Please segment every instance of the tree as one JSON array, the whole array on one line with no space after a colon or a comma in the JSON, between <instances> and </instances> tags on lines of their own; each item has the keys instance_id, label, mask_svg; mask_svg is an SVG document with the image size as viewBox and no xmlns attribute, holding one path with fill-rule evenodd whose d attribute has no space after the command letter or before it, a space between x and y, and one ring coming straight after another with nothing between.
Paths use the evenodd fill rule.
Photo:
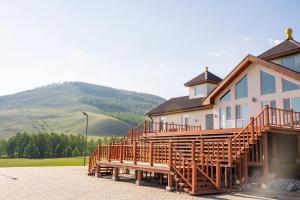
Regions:
<instances>
[{"instance_id":1,"label":"tree","mask_svg":"<svg viewBox=\"0 0 300 200\"><path fill-rule=\"evenodd\" d=\"M77 147L76 146L72 153L72 157L73 155L75 157L80 155L80 153Z\"/></svg>"},{"instance_id":2,"label":"tree","mask_svg":"<svg viewBox=\"0 0 300 200\"><path fill-rule=\"evenodd\" d=\"M6 155L7 153L7 141L4 139L0 139L0 157Z\"/></svg>"}]
</instances>

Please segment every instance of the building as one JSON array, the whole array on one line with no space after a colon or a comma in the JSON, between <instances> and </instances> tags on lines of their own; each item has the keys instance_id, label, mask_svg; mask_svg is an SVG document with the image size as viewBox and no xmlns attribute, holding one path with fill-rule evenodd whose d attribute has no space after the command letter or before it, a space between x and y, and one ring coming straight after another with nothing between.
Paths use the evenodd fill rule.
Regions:
<instances>
[{"instance_id":1,"label":"building","mask_svg":"<svg viewBox=\"0 0 300 200\"><path fill-rule=\"evenodd\" d=\"M240 190L244 185L256 181L260 183L267 181L270 173L274 173L278 176L300 178L300 44L292 38L292 29L288 29L286 33L287 37L283 42L258 56L248 55L223 79L210 72L207 67L203 73L184 84L190 93L186 96L171 98L146 114L153 120L130 130L127 137L110 145L99 145L90 158L89 167L89 174L100 176L103 171L112 171L113 179L118 181L119 169L123 168L136 171L137 184L148 178L147 173L154 173L160 177L161 181L167 179L167 190L183 190L194 195L217 192ZM258 176L262 176L263 180L257 180ZM296 170L292 172L291 167Z\"/></svg>"}]
</instances>

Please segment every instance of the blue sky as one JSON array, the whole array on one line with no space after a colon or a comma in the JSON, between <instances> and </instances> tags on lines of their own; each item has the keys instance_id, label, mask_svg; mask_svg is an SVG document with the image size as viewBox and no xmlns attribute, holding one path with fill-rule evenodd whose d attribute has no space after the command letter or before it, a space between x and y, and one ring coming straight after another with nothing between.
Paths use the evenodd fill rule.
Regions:
<instances>
[{"instance_id":1,"label":"blue sky","mask_svg":"<svg viewBox=\"0 0 300 200\"><path fill-rule=\"evenodd\" d=\"M157 0L116 1L112 0L102 1L47 0L27 1L0 1L0 95L5 95L56 82L71 81L81 81L130 90L155 94L167 98L186 95L188 90L182 84L204 71L205 65L209 66L209 70L223 78L229 72L248 54L257 55L270 48L285 38L284 32L287 27L292 27L294 31L294 38L300 40L300 22L299 1L243 1Z\"/></svg>"}]
</instances>

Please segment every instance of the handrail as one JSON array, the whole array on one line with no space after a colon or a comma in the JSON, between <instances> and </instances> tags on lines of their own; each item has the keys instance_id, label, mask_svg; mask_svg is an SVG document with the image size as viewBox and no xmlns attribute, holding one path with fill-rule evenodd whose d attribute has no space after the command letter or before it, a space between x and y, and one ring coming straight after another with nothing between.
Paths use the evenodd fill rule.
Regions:
<instances>
[{"instance_id":1,"label":"handrail","mask_svg":"<svg viewBox=\"0 0 300 200\"><path fill-rule=\"evenodd\" d=\"M198 157L196 154L197 161L196 166L198 171L199 171L208 179L217 187L216 178L214 178L213 167L216 166L216 162L215 162L207 156L197 147L195 147L195 149L198 154ZM210 163L211 170L209 170L209 163ZM206 168L204 168L204 163L206 163ZM204 145L203 143L200 145ZM207 161L209 162L205 162L206 161ZM200 167L201 165L201 169Z\"/></svg>"},{"instance_id":2,"label":"handrail","mask_svg":"<svg viewBox=\"0 0 300 200\"><path fill-rule=\"evenodd\" d=\"M192 175L189 169L193 168L192 167L192 163L183 156L180 152L175 149L177 148L172 147L172 154L176 155L175 156L175 159L172 159L172 165L169 167L172 167L181 178L191 187L192 187L192 181L191 183ZM186 171L185 164L186 164L191 168L187 168L187 179L185 176L186 174L185 169ZM183 173L180 172L181 168L183 171ZM179 157L179 159L176 158ZM179 166L179 171L178 169Z\"/></svg>"}]
</instances>

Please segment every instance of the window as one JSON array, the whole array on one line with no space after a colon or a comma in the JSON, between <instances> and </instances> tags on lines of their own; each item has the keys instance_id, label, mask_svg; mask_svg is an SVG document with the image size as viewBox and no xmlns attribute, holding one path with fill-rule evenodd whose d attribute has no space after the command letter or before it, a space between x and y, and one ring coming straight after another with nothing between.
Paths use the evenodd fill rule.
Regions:
<instances>
[{"instance_id":1,"label":"window","mask_svg":"<svg viewBox=\"0 0 300 200\"><path fill-rule=\"evenodd\" d=\"M220 102L229 101L231 99L231 95L230 90L224 94L220 99Z\"/></svg>"},{"instance_id":2,"label":"window","mask_svg":"<svg viewBox=\"0 0 300 200\"><path fill-rule=\"evenodd\" d=\"M220 128L230 128L232 127L231 120L231 107L229 106L227 107L220 108Z\"/></svg>"},{"instance_id":3,"label":"window","mask_svg":"<svg viewBox=\"0 0 300 200\"><path fill-rule=\"evenodd\" d=\"M296 56L287 56L289 57L285 57L281 59L281 65L282 65L290 69L295 71L300 72L300 67L296 60Z\"/></svg>"},{"instance_id":4,"label":"window","mask_svg":"<svg viewBox=\"0 0 300 200\"><path fill-rule=\"evenodd\" d=\"M189 116L187 115L183 115L182 120L182 125L189 125Z\"/></svg>"},{"instance_id":5,"label":"window","mask_svg":"<svg viewBox=\"0 0 300 200\"><path fill-rule=\"evenodd\" d=\"M261 71L261 94L263 95L268 94L272 94L276 92L276 89L275 76L272 75L263 71Z\"/></svg>"},{"instance_id":6,"label":"window","mask_svg":"<svg viewBox=\"0 0 300 200\"><path fill-rule=\"evenodd\" d=\"M214 128L213 117L215 115L211 114L206 114L205 116L206 124L205 122L206 128L206 130L212 130Z\"/></svg>"},{"instance_id":7,"label":"window","mask_svg":"<svg viewBox=\"0 0 300 200\"><path fill-rule=\"evenodd\" d=\"M246 104L242 105L237 105L236 108L236 127L239 128L245 127L249 122L249 114L248 105Z\"/></svg>"},{"instance_id":8,"label":"window","mask_svg":"<svg viewBox=\"0 0 300 200\"><path fill-rule=\"evenodd\" d=\"M206 93L205 90L205 86L203 85L199 85L194 88L194 92L195 96L202 96Z\"/></svg>"},{"instance_id":9,"label":"window","mask_svg":"<svg viewBox=\"0 0 300 200\"><path fill-rule=\"evenodd\" d=\"M235 86L236 94L236 99L238 99L248 97L248 89L247 76L243 77Z\"/></svg>"},{"instance_id":10,"label":"window","mask_svg":"<svg viewBox=\"0 0 300 200\"><path fill-rule=\"evenodd\" d=\"M285 111L286 110L292 109L291 108L290 99L284 99L283 101Z\"/></svg>"},{"instance_id":11,"label":"window","mask_svg":"<svg viewBox=\"0 0 300 200\"><path fill-rule=\"evenodd\" d=\"M292 98L291 101L292 109L297 112L300 112L300 97L296 97L298 98Z\"/></svg>"},{"instance_id":12,"label":"window","mask_svg":"<svg viewBox=\"0 0 300 200\"><path fill-rule=\"evenodd\" d=\"M295 90L298 90L300 87L300 86L292 82L288 81L284 79L282 80L283 82L283 92Z\"/></svg>"}]
</instances>

